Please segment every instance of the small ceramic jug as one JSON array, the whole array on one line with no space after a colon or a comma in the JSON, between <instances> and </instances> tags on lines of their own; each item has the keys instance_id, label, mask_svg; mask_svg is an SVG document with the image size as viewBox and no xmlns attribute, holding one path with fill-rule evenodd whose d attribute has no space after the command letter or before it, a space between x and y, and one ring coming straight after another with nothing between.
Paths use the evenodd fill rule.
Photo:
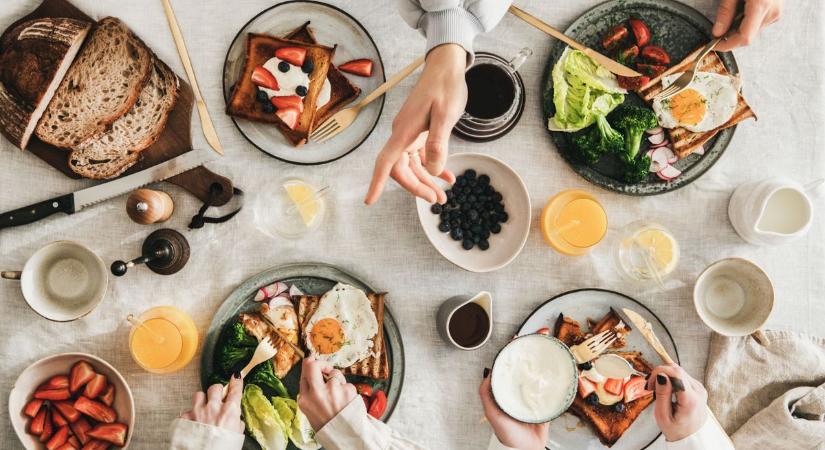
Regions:
<instances>
[{"instance_id":1,"label":"small ceramic jug","mask_svg":"<svg viewBox=\"0 0 825 450\"><path fill-rule=\"evenodd\" d=\"M728 210L730 220L736 232L747 242L758 245L775 245L782 244L804 235L810 227L813 211L812 197L816 197L823 185L825 179L821 179L804 186L792 180L781 178L772 178L767 180L745 183L738 187L731 197Z\"/></svg>"},{"instance_id":2,"label":"small ceramic jug","mask_svg":"<svg viewBox=\"0 0 825 450\"><path fill-rule=\"evenodd\" d=\"M474 350L483 346L489 340L492 333L493 322L492 305L492 298L489 292L483 291L474 296L462 295L452 297L445 301L439 309L436 317L438 330L443 339L457 348L464 350ZM455 312L469 303L474 303L479 305L484 311L488 320L486 333L480 341L474 345L468 347L459 344L450 334L450 322Z\"/></svg>"}]
</instances>

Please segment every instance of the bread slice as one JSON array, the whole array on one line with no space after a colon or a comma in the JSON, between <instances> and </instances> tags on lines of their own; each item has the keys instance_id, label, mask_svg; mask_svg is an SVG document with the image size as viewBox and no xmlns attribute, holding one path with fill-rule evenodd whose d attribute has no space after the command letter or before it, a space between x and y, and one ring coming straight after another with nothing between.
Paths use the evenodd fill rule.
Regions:
<instances>
[{"instance_id":1,"label":"bread slice","mask_svg":"<svg viewBox=\"0 0 825 450\"><path fill-rule=\"evenodd\" d=\"M5 32L0 43L0 131L17 147L25 149L40 119L82 45L92 24L88 22L65 18L43 18L26 21Z\"/></svg>"},{"instance_id":2,"label":"bread slice","mask_svg":"<svg viewBox=\"0 0 825 450\"><path fill-rule=\"evenodd\" d=\"M152 52L117 18L105 18L100 21L60 84L36 129L36 134L42 141L60 148L72 148L106 130L109 125L122 116L134 105L152 73Z\"/></svg>"},{"instance_id":3,"label":"bread slice","mask_svg":"<svg viewBox=\"0 0 825 450\"><path fill-rule=\"evenodd\" d=\"M379 331L373 341L373 350L370 356L342 370L344 374L360 376L375 379L388 379L390 370L388 356L385 346L383 328L385 293L370 293L366 295L370 301L372 309L378 322ZM303 295L297 297L297 309L298 319L302 332L303 339L307 339L304 331L309 320L317 309L320 301L320 296Z\"/></svg>"},{"instance_id":4,"label":"bread slice","mask_svg":"<svg viewBox=\"0 0 825 450\"><path fill-rule=\"evenodd\" d=\"M76 173L89 179L108 179L121 174L139 160L139 153L150 146L159 138L176 103L179 94L180 82L172 70L157 58L153 58L152 71L149 81L144 87L135 103L127 113L115 121L107 131L100 135L86 140L74 148L69 159L69 167Z\"/></svg>"},{"instance_id":5,"label":"bread slice","mask_svg":"<svg viewBox=\"0 0 825 450\"><path fill-rule=\"evenodd\" d=\"M316 44L308 44L263 34L250 33L247 37L245 62L243 70L237 82L227 107L227 113L233 116L245 118L250 120L274 124L285 137L296 147L306 143L316 112L316 100L320 92L334 53L336 49ZM314 67L309 76L308 92L303 101L304 108L293 130L274 113L263 111L261 103L256 100L258 88L251 80L253 71L274 56L276 50L283 47L302 47L307 49L306 57L313 61Z\"/></svg>"},{"instance_id":6,"label":"bread slice","mask_svg":"<svg viewBox=\"0 0 825 450\"><path fill-rule=\"evenodd\" d=\"M714 137L721 130L732 127L740 122L749 118L756 118L755 114L739 91L736 109L730 119L720 127L706 132L692 132L681 127L667 130L674 153L681 159L685 158ZM699 50L693 52L684 60L653 79L647 84L641 87L638 93L646 102L651 103L654 97L663 89L661 81L664 76L683 71L696 57ZM699 71L727 75L731 75L716 52L711 52L699 62Z\"/></svg>"},{"instance_id":7,"label":"bread slice","mask_svg":"<svg viewBox=\"0 0 825 450\"><path fill-rule=\"evenodd\" d=\"M331 93L329 101L324 105L318 108L310 130L314 130L318 126L322 124L330 117L357 98L358 98L361 92L360 88L356 86L340 71L336 68L334 64L330 63L327 75L331 88ZM302 26L288 34L284 38L310 44L317 44L317 41L312 30L309 26L310 22L306 21Z\"/></svg>"},{"instance_id":8,"label":"bread slice","mask_svg":"<svg viewBox=\"0 0 825 450\"><path fill-rule=\"evenodd\" d=\"M589 404L581 396L577 395L568 411L580 418L584 422L588 423L602 443L608 447L613 446L638 417L653 401L653 397L648 395L625 404L625 411L621 413L614 410L612 406L607 406L599 404L593 405ZM585 333L577 321L560 313L554 328L554 335L568 346L579 344L588 336L598 332L596 328L591 328L590 333ZM630 362L637 371L644 373L651 373L653 366L643 358L640 352L618 351L614 352ZM589 321L600 328L616 327L621 320L612 307L607 315L597 321Z\"/></svg>"}]
</instances>

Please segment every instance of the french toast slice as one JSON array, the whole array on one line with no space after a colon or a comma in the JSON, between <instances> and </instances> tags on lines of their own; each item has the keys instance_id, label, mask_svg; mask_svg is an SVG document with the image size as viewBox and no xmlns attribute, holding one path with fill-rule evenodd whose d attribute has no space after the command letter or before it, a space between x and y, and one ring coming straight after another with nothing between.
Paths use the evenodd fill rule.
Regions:
<instances>
[{"instance_id":1,"label":"french toast slice","mask_svg":"<svg viewBox=\"0 0 825 450\"><path fill-rule=\"evenodd\" d=\"M379 331L373 341L373 351L371 355L342 370L345 375L355 375L375 379L388 379L390 370L388 355L385 346L383 328L385 293L366 293L367 297L370 301L372 310L376 317ZM318 308L321 296L302 295L297 297L297 313L301 331L302 343L304 343L306 338L305 329L309 320Z\"/></svg>"},{"instance_id":2,"label":"french toast slice","mask_svg":"<svg viewBox=\"0 0 825 450\"><path fill-rule=\"evenodd\" d=\"M327 78L330 83L331 89L329 101L324 105L318 108L311 126L309 130L314 130L318 125L322 124L330 117L357 98L358 98L361 92L360 88L355 85L340 71L331 62L327 74ZM309 26L310 22L308 21L284 37L287 39L312 44L318 43L312 30Z\"/></svg>"},{"instance_id":3,"label":"french toast slice","mask_svg":"<svg viewBox=\"0 0 825 450\"><path fill-rule=\"evenodd\" d=\"M243 69L227 105L227 114L255 121L274 124L285 137L296 147L306 143L316 112L316 101L323 85L336 48L285 39L263 34L249 33L246 42L246 57ZM312 61L313 67L309 75L309 84L306 95L303 99L303 108L294 127L290 126L274 112L266 112L262 103L257 100L258 87L252 80L253 73L275 55L276 50L285 47L298 47L306 49L306 58Z\"/></svg>"},{"instance_id":4,"label":"french toast slice","mask_svg":"<svg viewBox=\"0 0 825 450\"><path fill-rule=\"evenodd\" d=\"M726 123L715 129L705 132L693 132L681 127L667 130L673 151L679 159L683 159L698 149L724 129L732 127L740 122L749 118L756 118L756 116L740 92L738 94L737 105L732 116ZM693 61L701 49L697 49L681 62L670 68L640 88L637 92L644 101L650 104L655 96L662 90L662 78L668 75L684 71ZM699 62L699 71L727 75L731 75L716 52L711 52Z\"/></svg>"},{"instance_id":5,"label":"french toast slice","mask_svg":"<svg viewBox=\"0 0 825 450\"><path fill-rule=\"evenodd\" d=\"M592 405L586 402L580 395L576 396L568 411L580 418L584 422L588 423L601 442L608 447L614 445L624 433L647 407L653 402L653 397L648 395L625 404L625 412L618 413L613 407L599 404ZM569 346L583 342L589 334L584 333L579 323L571 318L560 314L554 328L554 336ZM617 351L615 353L623 357L630 362L637 371L644 373L651 373L653 366L643 358L640 352ZM593 324L604 327L615 327L621 320L612 308L609 313ZM596 329L591 329L591 334L596 333Z\"/></svg>"}]
</instances>

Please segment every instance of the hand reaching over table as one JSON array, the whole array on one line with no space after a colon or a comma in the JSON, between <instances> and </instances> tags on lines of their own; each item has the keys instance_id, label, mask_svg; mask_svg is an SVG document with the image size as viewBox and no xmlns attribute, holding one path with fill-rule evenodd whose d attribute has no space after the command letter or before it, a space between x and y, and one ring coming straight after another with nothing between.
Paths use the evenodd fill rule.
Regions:
<instances>
[{"instance_id":1,"label":"hand reaching over table","mask_svg":"<svg viewBox=\"0 0 825 450\"><path fill-rule=\"evenodd\" d=\"M495 402L492 396L490 370L485 368L484 378L479 388L479 393L486 418L492 427L498 440L505 446L521 450L544 449L548 438L549 428L550 423L534 424L523 423L512 418L502 411Z\"/></svg>"},{"instance_id":2,"label":"hand reaching over table","mask_svg":"<svg viewBox=\"0 0 825 450\"><path fill-rule=\"evenodd\" d=\"M244 424L241 418L241 400L243 392L243 380L238 376L233 376L230 380L228 386L228 392L225 399L222 398L223 386L219 384L215 384L209 387L206 394L199 391L194 394L192 410L185 413L180 417L193 421L240 433L244 432Z\"/></svg>"},{"instance_id":3,"label":"hand reaching over table","mask_svg":"<svg viewBox=\"0 0 825 450\"><path fill-rule=\"evenodd\" d=\"M738 30L732 32L728 39L721 42L715 47L717 51L729 51L739 47L751 45L761 30L779 20L781 16L784 0L720 0L716 20L712 32L715 37L723 36L730 28L733 21L737 14L737 7L740 2L744 2L744 16Z\"/></svg>"},{"instance_id":4,"label":"hand reaching over table","mask_svg":"<svg viewBox=\"0 0 825 450\"><path fill-rule=\"evenodd\" d=\"M707 392L702 384L693 378L679 366L671 365L655 367L648 380L647 390L655 390L656 397L654 407L654 415L658 425L668 441L672 442L681 440L696 433L704 424L707 418ZM684 390L675 390L673 384L673 378L679 379L684 386Z\"/></svg>"},{"instance_id":5,"label":"hand reaching over table","mask_svg":"<svg viewBox=\"0 0 825 450\"><path fill-rule=\"evenodd\" d=\"M342 372L324 361L316 360L313 356L309 356L303 360L300 384L300 395L298 399L298 407L306 416L314 430L319 430L342 411L357 395L356 389L352 384L348 384Z\"/></svg>"}]
</instances>

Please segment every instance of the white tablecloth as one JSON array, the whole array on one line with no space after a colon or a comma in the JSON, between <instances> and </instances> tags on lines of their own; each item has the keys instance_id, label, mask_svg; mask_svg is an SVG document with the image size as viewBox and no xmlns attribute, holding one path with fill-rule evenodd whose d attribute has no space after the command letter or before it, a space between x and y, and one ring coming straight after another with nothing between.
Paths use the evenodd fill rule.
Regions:
<instances>
[{"instance_id":1,"label":"white tablecloth","mask_svg":"<svg viewBox=\"0 0 825 450\"><path fill-rule=\"evenodd\" d=\"M436 449L477 449L485 446L490 430L478 422L481 412L476 393L482 370L532 309L552 295L571 289L595 286L618 290L640 299L669 326L688 372L700 378L704 370L709 333L694 311L691 299L693 279L710 263L726 256L748 257L766 269L775 284L777 303L768 327L825 335L825 222L820 214L807 237L778 248L761 248L745 244L732 229L726 216L728 198L738 183L773 176L785 176L804 182L825 175L825 51L825 13L818 2L788 2L784 19L762 35L753 47L737 52L746 94L760 121L741 124L724 158L697 182L670 194L647 198L626 197L600 190L576 175L557 154L545 130L539 103L541 79L552 40L509 16L491 33L478 39L476 48L508 56L529 45L535 53L520 69L526 83L528 104L518 127L503 139L483 145L452 139L451 152L481 151L503 159L523 176L532 198L534 218L551 195L565 188L582 188L595 193L607 208L612 239L622 225L640 218L660 221L672 230L682 247L681 264L663 292L622 281L615 269L609 239L588 256L573 258L558 255L543 243L536 221L522 254L509 266L491 274L465 273L441 257L428 242L419 225L412 198L392 183L378 205L368 208L362 204L376 154L388 136L391 122L415 80L411 77L389 94L380 124L361 148L338 162L318 167L295 167L266 156L246 142L225 114L220 82L225 51L238 30L251 17L274 3L270 0L173 1L205 97L227 155L209 168L230 176L247 194L248 207L258 193L278 189L277 179L292 174L325 181L334 187L332 216L313 237L298 241L274 239L255 229L251 207L229 223L189 233L185 227L199 204L191 195L167 183L158 186L172 195L178 208L168 225L184 232L192 245L192 259L183 271L169 278L138 267L122 278L112 280L104 303L81 321L63 324L46 322L27 307L15 282L0 283L0 440L2 448L19 448L8 418L7 396L20 370L41 357L65 351L86 351L108 360L123 373L134 392L138 414L132 448L164 449L169 423L189 405L191 393L199 388L197 359L177 375L159 376L144 372L129 358L125 317L159 304L173 304L192 314L202 334L222 301L241 281L269 267L291 262L321 261L339 265L389 293L388 305L402 329L407 361L403 395L390 425ZM137 256L143 238L157 226L137 226L124 213L124 198L118 198L69 217L52 218L33 225L0 231L0 267L18 270L35 250L53 240L72 239L91 247L107 262ZM0 139L0 210L12 209L80 188L87 183L68 179L43 162ZM435 329L435 312L442 299L483 289L492 292L496 314L493 340L475 353L454 350L441 341ZM362 22L378 43L388 73L395 73L423 50L424 39L404 24L389 1L333 1ZM92 17L119 16L180 74L184 73L158 0L75 0ZM520 5L555 25L564 26L598 1L523 0ZM0 26L4 27L37 6L37 0L8 0L0 3ZM711 17L716 0L689 2ZM192 132L197 146L206 147L198 127Z\"/></svg>"}]
</instances>

